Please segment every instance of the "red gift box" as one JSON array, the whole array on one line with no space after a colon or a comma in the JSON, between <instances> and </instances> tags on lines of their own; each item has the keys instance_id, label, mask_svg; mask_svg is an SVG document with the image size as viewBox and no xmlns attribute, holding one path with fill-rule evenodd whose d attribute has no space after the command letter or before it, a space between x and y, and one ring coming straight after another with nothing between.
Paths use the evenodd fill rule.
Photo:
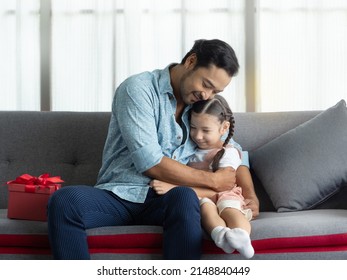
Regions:
<instances>
[{"instance_id":1,"label":"red gift box","mask_svg":"<svg viewBox=\"0 0 347 280\"><path fill-rule=\"evenodd\" d=\"M8 201L8 210L7 217L14 219L32 220L43 221L47 221L47 204L50 196L57 190L61 188L61 183L64 182L59 176L51 178L49 174L43 174L38 177L35 177L28 174L24 174L11 181L7 182L9 194Z\"/></svg>"}]
</instances>

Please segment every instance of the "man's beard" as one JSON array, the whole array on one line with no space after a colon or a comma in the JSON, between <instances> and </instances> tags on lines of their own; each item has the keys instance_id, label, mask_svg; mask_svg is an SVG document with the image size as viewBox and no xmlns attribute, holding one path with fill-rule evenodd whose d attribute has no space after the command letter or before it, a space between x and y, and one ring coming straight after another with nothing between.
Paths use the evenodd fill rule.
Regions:
<instances>
[{"instance_id":1,"label":"man's beard","mask_svg":"<svg viewBox=\"0 0 347 280\"><path fill-rule=\"evenodd\" d=\"M190 94L186 91L184 86L187 79L192 75L193 71L194 70L188 70L190 71L186 73L181 77L180 84L180 89L179 96L182 101L186 104L192 104L191 100L187 98L189 98Z\"/></svg>"}]
</instances>

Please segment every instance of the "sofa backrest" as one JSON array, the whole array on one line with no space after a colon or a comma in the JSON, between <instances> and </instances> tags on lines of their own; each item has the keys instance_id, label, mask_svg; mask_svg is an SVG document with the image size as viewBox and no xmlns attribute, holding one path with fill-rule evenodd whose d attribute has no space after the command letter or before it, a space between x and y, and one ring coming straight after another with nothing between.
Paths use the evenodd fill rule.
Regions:
<instances>
[{"instance_id":1,"label":"sofa backrest","mask_svg":"<svg viewBox=\"0 0 347 280\"><path fill-rule=\"evenodd\" d=\"M17 111L9 112L1 111L0 116L0 208L7 208L7 187L6 182L26 173L36 176L45 173L49 173L53 176L61 176L66 185L82 184L87 185L94 185L101 165L102 153L108 129L110 117L110 112L27 112ZM316 115L316 111L303 112L252 113L235 113L235 140L242 145L243 149L250 151L260 146L285 132L310 119ZM255 176L254 178L257 193L261 201L261 210L272 210L273 207L267 195Z\"/></svg>"},{"instance_id":2,"label":"sofa backrest","mask_svg":"<svg viewBox=\"0 0 347 280\"><path fill-rule=\"evenodd\" d=\"M0 208L7 208L7 187L6 182L26 173L36 176L45 173L49 173L53 176L61 176L66 183L63 185L70 184L79 184L94 185L101 162L103 148L108 128L110 113L100 112L25 112L17 111L15 112L0 112Z\"/></svg>"}]
</instances>

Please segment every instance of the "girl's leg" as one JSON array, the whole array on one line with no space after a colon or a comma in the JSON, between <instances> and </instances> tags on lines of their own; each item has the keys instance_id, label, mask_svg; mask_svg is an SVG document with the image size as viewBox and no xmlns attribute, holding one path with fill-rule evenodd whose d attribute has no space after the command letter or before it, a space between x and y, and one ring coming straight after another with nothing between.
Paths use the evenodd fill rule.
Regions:
<instances>
[{"instance_id":1,"label":"girl's leg","mask_svg":"<svg viewBox=\"0 0 347 280\"><path fill-rule=\"evenodd\" d=\"M227 239L229 245L233 248L237 250L242 255L246 258L251 258L254 254L254 250L252 246L250 237L251 227L250 223L245 216L240 210L232 208L225 208L220 215L225 221L229 229L225 234L225 238Z\"/></svg>"},{"instance_id":2,"label":"girl's leg","mask_svg":"<svg viewBox=\"0 0 347 280\"><path fill-rule=\"evenodd\" d=\"M217 207L211 200L203 198L206 202L201 204L201 213L202 225L206 232L210 235L212 239L215 243L217 247L221 248L224 252L228 253L232 253L234 250L230 246L225 238L225 234L228 229L224 220L219 215Z\"/></svg>"},{"instance_id":3,"label":"girl's leg","mask_svg":"<svg viewBox=\"0 0 347 280\"><path fill-rule=\"evenodd\" d=\"M55 259L90 259L88 248L86 229L103 226L122 225L129 223L131 217L123 205L121 200L117 199L114 195L107 191L92 187L84 186L69 186L61 189L53 194L48 203L48 231L52 251Z\"/></svg>"},{"instance_id":4,"label":"girl's leg","mask_svg":"<svg viewBox=\"0 0 347 280\"><path fill-rule=\"evenodd\" d=\"M225 227L226 227L226 223L225 222L220 216L218 212L217 206L211 201L212 202L208 202L201 204L201 209L202 225L205 230L208 234L211 234L212 230L218 226Z\"/></svg>"},{"instance_id":5,"label":"girl's leg","mask_svg":"<svg viewBox=\"0 0 347 280\"><path fill-rule=\"evenodd\" d=\"M249 235L251 232L251 226L250 222L246 219L245 215L239 210L234 208L225 208L220 215L220 216L225 222L227 226L228 227L232 229L233 228L241 228L245 230Z\"/></svg>"}]
</instances>

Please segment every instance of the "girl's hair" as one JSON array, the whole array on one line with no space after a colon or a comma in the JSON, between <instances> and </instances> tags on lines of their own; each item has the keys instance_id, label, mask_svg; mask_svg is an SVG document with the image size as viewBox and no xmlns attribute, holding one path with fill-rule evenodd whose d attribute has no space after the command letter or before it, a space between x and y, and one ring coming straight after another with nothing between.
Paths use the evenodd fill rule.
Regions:
<instances>
[{"instance_id":1,"label":"girl's hair","mask_svg":"<svg viewBox=\"0 0 347 280\"><path fill-rule=\"evenodd\" d=\"M235 122L233 114L225 98L220 95L216 95L213 99L206 100L202 100L195 102L192 106L192 111L198 114L203 113L211 115L216 116L221 123L228 121L230 125L228 134L223 144L223 148L214 156L212 164L212 169L214 173L219 167L219 163L225 152L225 148L234 134L234 128Z\"/></svg>"},{"instance_id":2,"label":"girl's hair","mask_svg":"<svg viewBox=\"0 0 347 280\"><path fill-rule=\"evenodd\" d=\"M210 40L200 39L201 40L196 40L192 48L182 59L181 64L184 64L187 58L194 53L197 58L197 62L194 69L201 67L209 67L214 64L216 67L224 69L228 74L231 77L235 76L239 69L239 65L238 60L234 51L230 45L225 42L218 39L214 39Z\"/></svg>"}]
</instances>

